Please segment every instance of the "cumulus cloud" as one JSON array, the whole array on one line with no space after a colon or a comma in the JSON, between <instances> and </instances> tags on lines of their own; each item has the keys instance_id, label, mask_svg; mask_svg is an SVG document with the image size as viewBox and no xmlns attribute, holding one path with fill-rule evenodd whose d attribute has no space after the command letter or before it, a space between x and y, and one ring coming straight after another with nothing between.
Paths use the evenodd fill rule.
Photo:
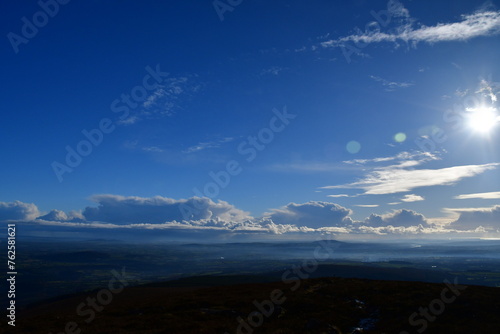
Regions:
<instances>
[{"instance_id":1,"label":"cumulus cloud","mask_svg":"<svg viewBox=\"0 0 500 334\"><path fill-rule=\"evenodd\" d=\"M226 231L244 233L263 233L261 232L276 234L282 234L290 232L299 232L302 230L294 225L286 224L277 224L269 219L262 218L260 219L254 219L238 222L230 221L226 221L218 219L206 219L194 221L194 220L178 222L176 221L168 222L161 224L133 224L133 226L149 229L173 229L196 230L217 230L221 232Z\"/></svg>"},{"instance_id":2,"label":"cumulus cloud","mask_svg":"<svg viewBox=\"0 0 500 334\"><path fill-rule=\"evenodd\" d=\"M247 212L243 211L224 201L213 202L211 199L195 197L187 199L176 200L159 196L149 198L135 197L127 197L115 195L95 195L91 199L99 205L96 207L86 207L82 213L85 218L90 221L98 221L119 224L146 223L158 224L171 221L194 220L202 220L209 219L240 222L251 218Z\"/></svg>"},{"instance_id":3,"label":"cumulus cloud","mask_svg":"<svg viewBox=\"0 0 500 334\"><path fill-rule=\"evenodd\" d=\"M481 208L473 209L475 208L459 209L451 209L455 212L459 214L458 219L451 223L450 227L457 229L464 229L468 230L480 227L481 226L487 228L500 228L500 205L489 208Z\"/></svg>"},{"instance_id":4,"label":"cumulus cloud","mask_svg":"<svg viewBox=\"0 0 500 334\"><path fill-rule=\"evenodd\" d=\"M370 234L391 236L392 235L397 235L401 236L406 235L417 235L417 234L429 236L432 234L437 235L442 235L455 233L460 231L449 229L447 229L435 226L428 226L420 224L413 226L391 226L393 225L375 227L373 226L368 226L364 225L357 227L357 233ZM461 231L463 232L474 233L479 231Z\"/></svg>"},{"instance_id":5,"label":"cumulus cloud","mask_svg":"<svg viewBox=\"0 0 500 334\"><path fill-rule=\"evenodd\" d=\"M68 214L63 211L59 210L52 210L47 214L40 216L35 219L40 220L59 222L71 221L76 222L83 222L84 218L82 214L78 212L73 211Z\"/></svg>"},{"instance_id":6,"label":"cumulus cloud","mask_svg":"<svg viewBox=\"0 0 500 334\"><path fill-rule=\"evenodd\" d=\"M418 195L412 194L407 194L400 200L404 202L410 202L423 201L426 199L423 197Z\"/></svg>"},{"instance_id":7,"label":"cumulus cloud","mask_svg":"<svg viewBox=\"0 0 500 334\"><path fill-rule=\"evenodd\" d=\"M18 201L12 202L0 202L0 221L15 220L32 220L41 214L40 213L36 205L31 203L25 203Z\"/></svg>"},{"instance_id":8,"label":"cumulus cloud","mask_svg":"<svg viewBox=\"0 0 500 334\"><path fill-rule=\"evenodd\" d=\"M500 34L500 11L486 11L479 11L471 14L463 15L459 21L446 23L438 23L433 26L427 26L420 24L406 16L409 19L401 20L398 25L393 29L383 32L374 24L370 25L371 30L364 31L359 30L354 34L322 42L321 46L325 48L332 47L340 47L350 42L367 44L387 42L397 43L400 42L415 46L419 43L426 43L430 44L448 41L465 41L482 36L492 36Z\"/></svg>"},{"instance_id":9,"label":"cumulus cloud","mask_svg":"<svg viewBox=\"0 0 500 334\"><path fill-rule=\"evenodd\" d=\"M352 211L339 205L334 203L312 201L302 204L291 203L279 209L273 209L271 212L264 214L274 222L280 224L292 224L297 226L301 226L313 228L328 227L342 227L347 226L353 223L352 219L348 216L352 213Z\"/></svg>"},{"instance_id":10,"label":"cumulus cloud","mask_svg":"<svg viewBox=\"0 0 500 334\"><path fill-rule=\"evenodd\" d=\"M393 226L400 226L407 227L423 225L427 225L427 221L425 217L421 214L414 211L405 209L401 209L387 214L381 215L373 214L365 220L365 223L373 227L381 227L390 225Z\"/></svg>"},{"instance_id":11,"label":"cumulus cloud","mask_svg":"<svg viewBox=\"0 0 500 334\"><path fill-rule=\"evenodd\" d=\"M112 195L96 195L91 198L98 205L87 207L81 212L64 212L57 209L41 216L35 205L20 202L0 203L0 220L22 220L32 229L33 235L46 236L69 235L88 238L105 237L128 240L132 236L141 236L142 240L197 240L204 238L215 240L270 238L281 234L282 238L309 237L324 235L351 235L362 234L385 235L403 235L464 233L481 234L500 228L500 206L489 208L474 208L446 209L454 214L453 223L433 224L421 214L414 211L403 209L381 215L373 214L362 222L353 220L350 216L352 211L335 203L325 202L290 203L283 207L271 210L260 218L253 218L247 213L224 201L215 202L208 198L172 199L158 196L149 198ZM358 205L364 207L375 207L375 205Z\"/></svg>"}]
</instances>

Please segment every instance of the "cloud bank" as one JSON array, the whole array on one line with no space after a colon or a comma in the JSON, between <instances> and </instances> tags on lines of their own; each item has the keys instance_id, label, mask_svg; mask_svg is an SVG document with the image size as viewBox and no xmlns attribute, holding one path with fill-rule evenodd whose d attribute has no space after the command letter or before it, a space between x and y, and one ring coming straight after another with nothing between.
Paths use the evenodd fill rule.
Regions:
<instances>
[{"instance_id":1,"label":"cloud bank","mask_svg":"<svg viewBox=\"0 0 500 334\"><path fill-rule=\"evenodd\" d=\"M407 209L402 209L383 214L372 214L363 221L356 221L351 218L353 211L335 203L316 201L301 203L290 203L282 207L273 209L259 218L251 217L248 213L224 201L215 202L208 198L175 199L158 196L148 198L140 197L103 194L90 197L97 205L87 207L80 212L66 213L56 209L42 215L36 205L22 202L0 203L0 221L17 221L24 224L24 232L32 232L31 236L43 237L106 238L144 240L228 240L233 238L248 240L278 236L285 239L296 238L300 239L327 234L349 238L357 235L388 236L445 235L471 233L500 233L500 206L485 208L446 209L455 214L455 221L437 225L432 224L423 214ZM184 204L198 209L190 218L185 218L182 212ZM365 207L376 207L373 205L359 205Z\"/></svg>"},{"instance_id":2,"label":"cloud bank","mask_svg":"<svg viewBox=\"0 0 500 334\"><path fill-rule=\"evenodd\" d=\"M214 202L208 198L203 198L195 197L185 200L177 200L158 196L149 198L135 197L132 196L128 197L107 194L93 196L91 199L97 203L99 207L88 207L83 210L82 214L87 220L105 222L116 224L133 224L144 223L159 224L172 221L180 221L185 220L188 214L190 220L218 220L239 222L253 218L248 213L236 208L228 203L223 201Z\"/></svg>"},{"instance_id":3,"label":"cloud bank","mask_svg":"<svg viewBox=\"0 0 500 334\"><path fill-rule=\"evenodd\" d=\"M25 203L18 201L12 202L0 202L0 221L15 220L32 220L39 216L40 214L36 205L31 203Z\"/></svg>"},{"instance_id":4,"label":"cloud bank","mask_svg":"<svg viewBox=\"0 0 500 334\"><path fill-rule=\"evenodd\" d=\"M389 226L387 225L396 226L410 227L412 226L427 225L428 223L426 219L423 215L411 210L402 209L383 215L379 215L373 214L364 221L370 226L377 227Z\"/></svg>"},{"instance_id":5,"label":"cloud bank","mask_svg":"<svg viewBox=\"0 0 500 334\"><path fill-rule=\"evenodd\" d=\"M450 224L451 227L456 229L463 230L467 230L474 229L480 227L495 229L500 229L500 204L491 208L473 209L451 209L459 214L459 218L455 221Z\"/></svg>"},{"instance_id":6,"label":"cloud bank","mask_svg":"<svg viewBox=\"0 0 500 334\"><path fill-rule=\"evenodd\" d=\"M313 228L328 227L344 227L352 224L353 222L349 215L352 214L352 211L337 204L326 202L316 202L313 201L301 204L291 203L281 208L273 209L270 213L264 214L271 220L279 224L292 224L298 226L305 226Z\"/></svg>"}]
</instances>

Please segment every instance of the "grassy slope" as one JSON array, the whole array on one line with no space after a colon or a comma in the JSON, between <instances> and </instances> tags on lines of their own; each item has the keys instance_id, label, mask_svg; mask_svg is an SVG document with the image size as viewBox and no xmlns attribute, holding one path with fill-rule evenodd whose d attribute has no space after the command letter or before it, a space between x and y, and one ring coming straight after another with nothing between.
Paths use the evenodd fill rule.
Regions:
<instances>
[{"instance_id":1,"label":"grassy slope","mask_svg":"<svg viewBox=\"0 0 500 334\"><path fill-rule=\"evenodd\" d=\"M267 300L274 289L282 290L286 299L281 306L276 305L272 314L260 327L253 329L253 333L335 333L334 328L345 334L350 332L365 318L378 319L373 328L365 333L400 333L403 329L415 334L421 326L410 326L408 318L421 307L426 307L435 299L440 297L445 284L339 278L321 278L302 280L297 290L290 291L295 284L282 282L217 286L219 281L225 284L248 282L249 277L241 276L223 278L205 277L170 283L128 288L113 297L112 302L89 323L84 322L85 318L77 316L75 309L88 296L96 296L96 291L70 297L37 306L19 313L15 332L3 324L0 330L10 329L9 333L63 333L65 324L69 321L75 321L84 333L237 333L238 315L246 319L249 313L257 309L251 302ZM433 321L428 323L427 333L500 333L497 317L500 312L500 289L476 286L468 286L454 302L446 305L446 309ZM193 287L206 285L211 287Z\"/></svg>"}]
</instances>

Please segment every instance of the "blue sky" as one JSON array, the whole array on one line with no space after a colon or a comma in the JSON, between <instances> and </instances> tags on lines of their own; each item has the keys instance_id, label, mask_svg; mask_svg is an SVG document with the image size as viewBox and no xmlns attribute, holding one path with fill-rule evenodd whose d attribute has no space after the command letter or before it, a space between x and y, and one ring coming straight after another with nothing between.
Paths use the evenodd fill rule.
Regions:
<instances>
[{"instance_id":1,"label":"blue sky","mask_svg":"<svg viewBox=\"0 0 500 334\"><path fill-rule=\"evenodd\" d=\"M338 233L342 237L354 235L498 237L500 214L500 154L498 148L500 128L497 96L500 92L500 2L444 1L423 4L415 1L354 1L342 3L331 1L235 1L232 6L225 1L131 2L61 1L2 3L3 40L1 70L3 81L0 132L0 220L22 222L39 231L78 230L84 225L98 231L100 227L140 229L139 223L163 229L166 236L174 230L215 230L229 236L252 231L259 235L278 234ZM221 176L217 185L210 173ZM79 154L68 159L69 150Z\"/></svg>"}]
</instances>

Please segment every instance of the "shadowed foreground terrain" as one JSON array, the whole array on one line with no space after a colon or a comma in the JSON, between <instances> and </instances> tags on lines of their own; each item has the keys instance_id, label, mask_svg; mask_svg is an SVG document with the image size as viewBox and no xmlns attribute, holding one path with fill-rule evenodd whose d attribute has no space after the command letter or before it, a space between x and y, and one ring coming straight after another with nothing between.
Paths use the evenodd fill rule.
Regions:
<instances>
[{"instance_id":1,"label":"shadowed foreground terrain","mask_svg":"<svg viewBox=\"0 0 500 334\"><path fill-rule=\"evenodd\" d=\"M354 333L380 333L418 333L425 328L425 333L500 333L497 317L500 312L500 289L480 286L454 287L455 293L445 284L340 278L324 278L253 284L248 282L248 276L228 277L202 277L126 288L115 295L109 303L99 312L91 312L85 307L85 315L77 315L76 308L89 297L96 297L98 290L64 297L57 300L38 304L19 313L14 332L3 323L2 332L18 333L221 333ZM252 312L258 311L262 312L249 318ZM413 314L412 325L408 320ZM91 313L95 313L95 318L91 320ZM238 319L246 321L239 324Z\"/></svg>"}]
</instances>

